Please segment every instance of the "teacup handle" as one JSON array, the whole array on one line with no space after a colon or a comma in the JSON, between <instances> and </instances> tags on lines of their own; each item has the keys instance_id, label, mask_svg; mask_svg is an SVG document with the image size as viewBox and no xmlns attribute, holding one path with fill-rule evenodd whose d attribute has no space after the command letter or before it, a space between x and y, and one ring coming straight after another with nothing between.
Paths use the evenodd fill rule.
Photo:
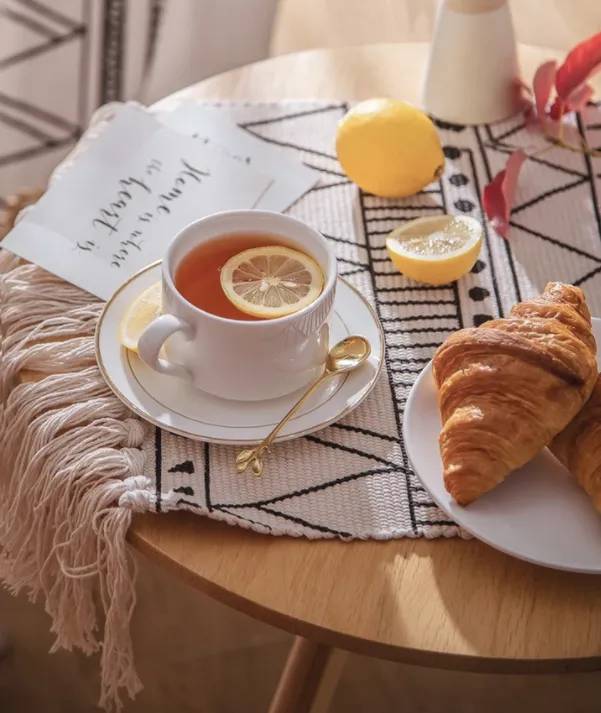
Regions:
<instances>
[{"instance_id":1,"label":"teacup handle","mask_svg":"<svg viewBox=\"0 0 601 713\"><path fill-rule=\"evenodd\" d=\"M179 331L189 334L191 329L188 324L173 314L163 314L151 322L141 335L138 342L138 354L143 361L154 370L165 375L174 376L188 380L192 380L192 373L185 367L168 361L159 357L160 350L165 342L170 336Z\"/></svg>"}]
</instances>

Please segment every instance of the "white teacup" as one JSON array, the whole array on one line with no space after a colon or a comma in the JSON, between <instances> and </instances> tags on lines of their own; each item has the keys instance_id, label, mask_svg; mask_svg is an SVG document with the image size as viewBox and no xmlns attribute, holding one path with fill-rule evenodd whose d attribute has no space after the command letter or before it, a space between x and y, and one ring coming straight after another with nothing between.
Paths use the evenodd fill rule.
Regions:
<instances>
[{"instance_id":1,"label":"white teacup","mask_svg":"<svg viewBox=\"0 0 601 713\"><path fill-rule=\"evenodd\" d=\"M172 239L162 263L162 301L163 313L146 328L139 340L138 351L140 358L156 372L188 380L201 390L222 398L247 401L277 398L302 388L322 373L329 346L328 319L333 308L337 275L336 258L326 239L318 232L299 220L282 214L255 210L239 210L215 214L192 223ZM324 274L324 288L317 300L298 312L281 318L253 321L228 319L203 311L186 300L176 289L174 279L177 268L183 258L201 243L235 233L263 233L282 238L285 243L306 253L318 262ZM167 359L158 355L164 344Z\"/></svg>"}]
</instances>

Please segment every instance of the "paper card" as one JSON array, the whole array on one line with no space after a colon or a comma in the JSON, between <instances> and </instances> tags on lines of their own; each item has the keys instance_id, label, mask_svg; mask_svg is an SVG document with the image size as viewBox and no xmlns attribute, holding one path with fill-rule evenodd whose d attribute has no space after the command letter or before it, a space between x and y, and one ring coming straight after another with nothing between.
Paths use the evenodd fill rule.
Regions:
<instances>
[{"instance_id":1,"label":"paper card","mask_svg":"<svg viewBox=\"0 0 601 713\"><path fill-rule=\"evenodd\" d=\"M191 221L215 212L232 209L254 208L273 180L213 149L166 126L149 112L134 105L124 105L103 131L3 240L3 247L103 299L108 299L120 285L144 266L162 257L171 238Z\"/></svg>"},{"instance_id":2,"label":"paper card","mask_svg":"<svg viewBox=\"0 0 601 713\"><path fill-rule=\"evenodd\" d=\"M274 179L272 184L263 196L256 207L261 209L282 212L286 210L319 180L319 173L300 163L290 159L282 150L253 135L236 125L225 113L215 108L203 106L195 102L186 102L173 111L162 115L162 119L169 127L189 136L193 136L205 145L210 146Z\"/></svg>"}]
</instances>

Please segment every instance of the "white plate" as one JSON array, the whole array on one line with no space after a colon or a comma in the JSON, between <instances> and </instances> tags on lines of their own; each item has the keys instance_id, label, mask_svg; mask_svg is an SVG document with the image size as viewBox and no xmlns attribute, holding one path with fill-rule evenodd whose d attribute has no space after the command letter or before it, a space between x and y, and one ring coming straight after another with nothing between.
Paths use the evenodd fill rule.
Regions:
<instances>
[{"instance_id":1,"label":"white plate","mask_svg":"<svg viewBox=\"0 0 601 713\"><path fill-rule=\"evenodd\" d=\"M179 379L158 374L145 365L138 357L121 346L118 337L118 330L123 314L132 301L148 287L161 279L160 263L155 263L140 272L118 290L106 305L99 319L96 335L96 355L101 372L114 393L130 408L144 419L167 430L196 440L233 445L257 444L268 434L299 397L299 393L268 401L244 402L221 399L194 389ZM330 341L332 345L350 334L365 336L373 346L371 356L363 366L347 375L330 379L283 429L278 440L292 439L320 429L338 420L357 407L373 388L382 369L384 350L383 332L374 311L359 293L346 281L339 278L333 316L330 321Z\"/></svg>"},{"instance_id":2,"label":"white plate","mask_svg":"<svg viewBox=\"0 0 601 713\"><path fill-rule=\"evenodd\" d=\"M601 520L588 497L547 449L520 470L514 472L498 487L467 507L461 507L452 500L443 483L443 469L437 441L441 428L441 423L431 365L430 363L416 380L406 406L404 424L404 438L409 458L424 486L438 506L467 531L486 543L508 554L533 563L562 570L601 574ZM601 319L593 319L593 329L597 341L601 345Z\"/></svg>"}]
</instances>

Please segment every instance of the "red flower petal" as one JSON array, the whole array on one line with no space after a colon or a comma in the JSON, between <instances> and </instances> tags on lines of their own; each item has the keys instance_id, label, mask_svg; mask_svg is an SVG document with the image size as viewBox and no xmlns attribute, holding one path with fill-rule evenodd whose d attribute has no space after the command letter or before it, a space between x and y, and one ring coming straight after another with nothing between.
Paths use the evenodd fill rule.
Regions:
<instances>
[{"instance_id":1,"label":"red flower petal","mask_svg":"<svg viewBox=\"0 0 601 713\"><path fill-rule=\"evenodd\" d=\"M567 103L569 108L568 111L573 111L578 112L582 110L592 98L594 95L594 90L592 86L588 84L582 84L570 94Z\"/></svg>"},{"instance_id":2,"label":"red flower petal","mask_svg":"<svg viewBox=\"0 0 601 713\"><path fill-rule=\"evenodd\" d=\"M549 113L550 118L556 121L565 115L568 110L567 105L558 95L554 101L550 108Z\"/></svg>"},{"instance_id":3,"label":"red flower petal","mask_svg":"<svg viewBox=\"0 0 601 713\"><path fill-rule=\"evenodd\" d=\"M546 114L546 109L555 79L557 70L557 62L553 59L540 65L535 74L533 80L533 90L537 112L540 120L543 121Z\"/></svg>"},{"instance_id":4,"label":"red flower petal","mask_svg":"<svg viewBox=\"0 0 601 713\"><path fill-rule=\"evenodd\" d=\"M565 60L556 72L555 85L558 96L567 101L572 93L583 84L594 74L601 69L601 32L579 44L569 52Z\"/></svg>"},{"instance_id":5,"label":"red flower petal","mask_svg":"<svg viewBox=\"0 0 601 713\"><path fill-rule=\"evenodd\" d=\"M523 163L527 159L527 155L521 148L510 155L504 170L500 171L484 189L482 199L484 209L495 231L504 238L508 238L509 226L509 218L517 184L520 169Z\"/></svg>"},{"instance_id":6,"label":"red flower petal","mask_svg":"<svg viewBox=\"0 0 601 713\"><path fill-rule=\"evenodd\" d=\"M588 84L582 84L571 93L566 101L562 100L560 97L556 97L550 109L549 114L550 118L558 121L561 117L570 112L578 112L582 110L592 98L594 94L594 89Z\"/></svg>"}]
</instances>

